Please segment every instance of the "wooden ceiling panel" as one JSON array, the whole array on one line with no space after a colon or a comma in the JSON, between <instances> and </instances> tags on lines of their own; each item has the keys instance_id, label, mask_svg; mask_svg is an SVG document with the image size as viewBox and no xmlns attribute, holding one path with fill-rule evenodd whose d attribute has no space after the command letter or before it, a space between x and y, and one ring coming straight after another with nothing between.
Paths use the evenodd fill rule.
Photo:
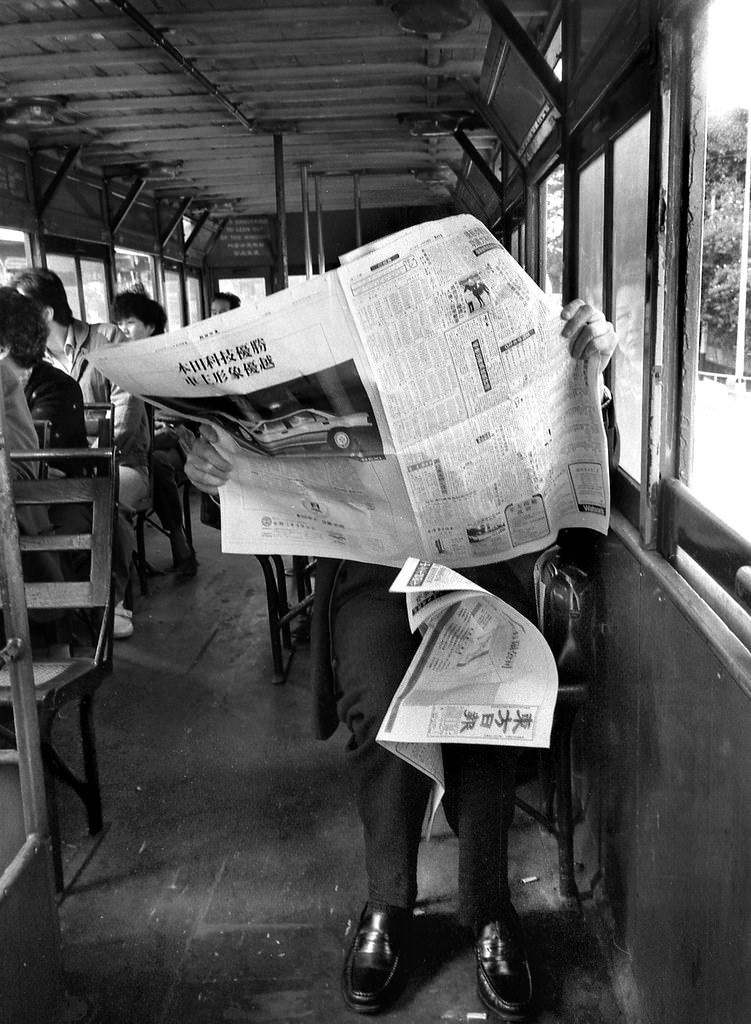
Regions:
<instances>
[{"instance_id":1,"label":"wooden ceiling panel","mask_svg":"<svg viewBox=\"0 0 751 1024\"><path fill-rule=\"evenodd\" d=\"M472 89L479 90L492 23L481 4L464 32L428 38L402 32L387 0L136 0L4 0L0 5L0 96L0 139L62 155L69 146L81 146L78 167L109 173L127 166L174 164L168 181L163 167L148 170L149 187L158 195L193 196L208 203L213 213L231 207L234 213L274 213L276 200L273 135L282 137L290 209L299 204L299 165L306 162L312 174L338 174L342 177L324 177L327 209L352 207L352 172L360 172L363 202L374 206L435 205L447 202L446 185L419 182L413 172L447 169L460 175L468 160L453 137L429 140L410 135L410 119L472 114ZM52 123L3 124L3 115L37 99L59 103ZM521 23L548 15L555 0L508 0ZM478 124L466 127L477 149L489 158L498 143L494 134Z\"/></svg>"}]
</instances>

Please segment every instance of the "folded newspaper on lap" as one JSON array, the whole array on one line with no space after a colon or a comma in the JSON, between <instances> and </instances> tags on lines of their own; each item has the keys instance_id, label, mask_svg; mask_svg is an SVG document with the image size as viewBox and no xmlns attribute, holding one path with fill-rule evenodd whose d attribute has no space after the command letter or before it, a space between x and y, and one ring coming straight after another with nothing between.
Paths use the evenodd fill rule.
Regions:
<instances>
[{"instance_id":1,"label":"folded newspaper on lap","mask_svg":"<svg viewBox=\"0 0 751 1024\"><path fill-rule=\"evenodd\" d=\"M571 359L561 335L560 312L477 219L464 215L415 226L348 255L337 269L260 301L158 337L111 346L90 356L99 370L127 391L144 397L173 414L214 424L235 470L221 494L223 550L235 552L341 557L398 566L413 555L450 566L479 565L547 547L561 528L576 526L607 532L609 501L606 440L600 414L600 379L595 365Z\"/></svg>"},{"instance_id":2,"label":"folded newspaper on lap","mask_svg":"<svg viewBox=\"0 0 751 1024\"><path fill-rule=\"evenodd\" d=\"M382 745L428 775L434 782L431 817L443 794L442 743L499 744L523 747L549 747L558 680L554 655L537 627L505 602L448 568L409 558L390 589L406 594L410 628L423 630L422 642L389 708L377 737Z\"/></svg>"}]
</instances>

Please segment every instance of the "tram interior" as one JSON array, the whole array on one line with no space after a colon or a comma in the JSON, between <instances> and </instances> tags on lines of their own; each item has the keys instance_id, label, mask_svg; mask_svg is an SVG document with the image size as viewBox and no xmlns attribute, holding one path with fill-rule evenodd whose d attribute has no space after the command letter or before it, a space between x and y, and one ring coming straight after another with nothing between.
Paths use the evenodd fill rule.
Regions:
<instances>
[{"instance_id":1,"label":"tram interior","mask_svg":"<svg viewBox=\"0 0 751 1024\"><path fill-rule=\"evenodd\" d=\"M743 1023L751 1000L748 905L751 690L751 486L740 440L748 431L751 342L746 342L751 132L747 13L733 0L84 0L4 0L0 13L0 286L26 266L47 266L62 278L74 316L107 323L115 294L137 286L164 306L170 330L207 318L214 293L233 292L244 306L334 268L345 253L405 227L461 213L478 217L555 302L582 296L615 324L620 346L607 374L620 434L620 460L612 469L610 532L592 548L597 591L593 685L575 720L572 744L576 900L562 898L556 836L519 809L513 826L510 877L529 940L540 1022ZM198 575L177 580L165 536L147 526L148 593L132 575L135 633L115 646L113 675L98 689L95 712L105 827L91 836L79 799L58 785L64 884L56 890L35 746L0 751L0 1024L349 1021L339 993L340 960L364 898L359 826L342 768L343 731L323 745L310 735L305 615L293 621L293 652L280 683L270 645L266 579L255 557L223 554L194 489L190 502ZM416 923L420 957L405 993L387 1015L398 1022L485 1020L455 923L456 842L441 817L422 850ZM57 741L74 758L78 724L73 711L60 716ZM540 783L532 760L520 780L519 797L535 804Z\"/></svg>"}]
</instances>

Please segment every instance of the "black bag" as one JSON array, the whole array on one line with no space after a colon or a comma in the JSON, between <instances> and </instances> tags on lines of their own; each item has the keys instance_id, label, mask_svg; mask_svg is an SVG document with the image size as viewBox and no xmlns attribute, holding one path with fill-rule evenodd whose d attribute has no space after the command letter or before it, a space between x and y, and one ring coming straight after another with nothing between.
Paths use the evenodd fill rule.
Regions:
<instances>
[{"instance_id":1,"label":"black bag","mask_svg":"<svg viewBox=\"0 0 751 1024\"><path fill-rule=\"evenodd\" d=\"M219 502L216 496L202 492L200 504L200 520L203 524L216 529L221 529L221 510Z\"/></svg>"}]
</instances>

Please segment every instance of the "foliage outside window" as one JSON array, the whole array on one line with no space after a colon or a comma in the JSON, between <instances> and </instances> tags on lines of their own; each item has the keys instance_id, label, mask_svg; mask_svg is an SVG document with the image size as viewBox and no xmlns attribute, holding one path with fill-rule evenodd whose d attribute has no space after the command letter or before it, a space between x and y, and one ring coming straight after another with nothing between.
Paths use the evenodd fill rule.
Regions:
<instances>
[{"instance_id":1,"label":"foliage outside window","mask_svg":"<svg viewBox=\"0 0 751 1024\"><path fill-rule=\"evenodd\" d=\"M564 187L564 171L562 165L546 177L540 188L540 206L543 213L542 228L544 236L541 240L541 253L543 264L541 270L541 285L546 293L559 303L562 298L563 244Z\"/></svg>"},{"instance_id":2,"label":"foliage outside window","mask_svg":"<svg viewBox=\"0 0 751 1024\"><path fill-rule=\"evenodd\" d=\"M644 367L644 325L646 284L647 210L649 186L650 117L646 114L615 140L613 147L613 202L612 286L613 320L620 344L613 360L612 382L620 433L620 467L636 481L641 479Z\"/></svg>"},{"instance_id":3,"label":"foliage outside window","mask_svg":"<svg viewBox=\"0 0 751 1024\"><path fill-rule=\"evenodd\" d=\"M751 433L751 320L748 297L749 194L751 179L751 134L750 130L751 84L748 56L744 49L747 34L739 23L739 8L728 0L718 0L709 11L707 49L704 56L707 73L707 118L706 149L697 151L694 159L704 158L705 171L702 215L701 299L698 366L693 408L685 411L692 427L687 483L698 499L742 536L751 538L751 475L738 455Z\"/></svg>"}]
</instances>

